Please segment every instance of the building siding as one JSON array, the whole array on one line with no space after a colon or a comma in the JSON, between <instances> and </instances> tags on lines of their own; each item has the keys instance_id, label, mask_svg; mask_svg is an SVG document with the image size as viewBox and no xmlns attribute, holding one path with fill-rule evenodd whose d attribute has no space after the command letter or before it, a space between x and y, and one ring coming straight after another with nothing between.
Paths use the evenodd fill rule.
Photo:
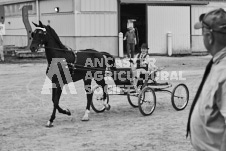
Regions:
<instances>
[{"instance_id":1,"label":"building siding","mask_svg":"<svg viewBox=\"0 0 226 151\"><path fill-rule=\"evenodd\" d=\"M81 11L102 11L107 12L111 11L116 12L117 10L117 0L81 0Z\"/></svg>"},{"instance_id":2,"label":"building siding","mask_svg":"<svg viewBox=\"0 0 226 151\"><path fill-rule=\"evenodd\" d=\"M27 35L27 33L23 22L21 18L21 16L13 16L11 17L6 17L5 20L6 35L13 35L17 36L21 35L23 36ZM36 20L36 16L33 15L29 17L29 19L30 23L34 30L34 27L32 23L33 22L37 21Z\"/></svg>"},{"instance_id":3,"label":"building siding","mask_svg":"<svg viewBox=\"0 0 226 151\"><path fill-rule=\"evenodd\" d=\"M44 25L49 25L55 30L59 37L60 36L75 36L75 25L74 14L46 14L41 16L40 19Z\"/></svg>"},{"instance_id":4,"label":"building siding","mask_svg":"<svg viewBox=\"0 0 226 151\"><path fill-rule=\"evenodd\" d=\"M149 52L152 53L156 53L167 54L167 33L170 32L172 33L172 46L173 52L174 54L189 53L190 51L190 7L188 6L148 6L148 44L150 49Z\"/></svg>"},{"instance_id":5,"label":"building siding","mask_svg":"<svg viewBox=\"0 0 226 151\"><path fill-rule=\"evenodd\" d=\"M75 19L75 36L117 36L118 34L118 21L117 14L118 16L117 9L117 0L76 0L75 4L78 5L74 8L76 8Z\"/></svg>"},{"instance_id":6,"label":"building siding","mask_svg":"<svg viewBox=\"0 0 226 151\"><path fill-rule=\"evenodd\" d=\"M50 14L48 13L53 14L51 13L55 14L56 12L54 10L55 7L59 7L59 11L60 13L73 12L74 10L74 0L46 0L44 1L39 1L40 9L40 13L43 14Z\"/></svg>"},{"instance_id":7,"label":"building siding","mask_svg":"<svg viewBox=\"0 0 226 151\"><path fill-rule=\"evenodd\" d=\"M90 48L102 51L106 51L118 56L118 15L117 0L39 0L40 15L40 19L45 25L49 24L57 33L64 44L72 48L77 50ZM15 0L11 3L14 0L4 0L4 4L6 15L5 22L6 30L6 34L4 37L4 44L8 45L25 46L27 45L26 31L22 19L22 12L20 8L24 5L32 5L33 10L29 11L29 20L37 23L36 12L36 4L35 0L31 1L23 0L24 1ZM226 6L224 2L210 2L209 5L197 5L191 6L191 17L186 20L181 21L180 18L174 17L173 20L175 28L179 31L183 29L176 25L182 24L187 27L188 24L191 31L190 34L191 39L192 52L203 51L207 51L204 47L201 32L201 30L194 30L193 27L195 22L197 22L200 14L216 8L223 7L226 11ZM154 39L147 39L149 40L153 40L150 44L150 51L163 54L166 54L166 35L167 31L161 34L154 28L161 28L157 22L160 21L165 25L172 21L168 18L160 20L158 14L155 19L155 21L158 27L150 26L148 30L155 34ZM173 47L175 52L182 52L181 50L189 49L190 39L183 40L181 37L186 37L187 33L176 37L174 34L178 32L173 31ZM60 7L60 12L58 13L54 12L54 7ZM161 38L164 43L158 43ZM153 21L151 17L151 21L147 24L152 24ZM31 24L33 31L35 27ZM163 47L160 51L158 47ZM168 15L167 11L164 12ZM182 7L181 5L176 7ZM178 19L179 23L176 23ZM177 15L182 15L177 13Z\"/></svg>"},{"instance_id":8,"label":"building siding","mask_svg":"<svg viewBox=\"0 0 226 151\"><path fill-rule=\"evenodd\" d=\"M118 35L117 26L117 13L115 12L111 13L79 13L75 15L77 15L76 24L76 36L116 36Z\"/></svg>"}]
</instances>

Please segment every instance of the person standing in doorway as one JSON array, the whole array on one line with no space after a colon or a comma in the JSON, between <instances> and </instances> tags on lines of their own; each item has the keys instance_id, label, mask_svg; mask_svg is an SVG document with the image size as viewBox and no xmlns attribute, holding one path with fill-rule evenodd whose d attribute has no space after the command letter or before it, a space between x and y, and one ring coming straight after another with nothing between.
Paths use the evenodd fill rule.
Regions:
<instances>
[{"instance_id":1,"label":"person standing in doorway","mask_svg":"<svg viewBox=\"0 0 226 151\"><path fill-rule=\"evenodd\" d=\"M136 40L136 36L135 31L133 27L129 27L131 28L128 28L128 30L125 35L124 40L126 40L127 53L127 57L130 58L130 57L133 58L134 56L135 46L137 42Z\"/></svg>"},{"instance_id":2,"label":"person standing in doorway","mask_svg":"<svg viewBox=\"0 0 226 151\"><path fill-rule=\"evenodd\" d=\"M0 54L1 58L0 56L0 61L4 61L4 53L3 50L4 52L3 45L3 36L1 32L0 34Z\"/></svg>"},{"instance_id":3,"label":"person standing in doorway","mask_svg":"<svg viewBox=\"0 0 226 151\"><path fill-rule=\"evenodd\" d=\"M196 151L226 151L226 13L224 9L220 8L209 12L205 14L200 15L199 22L194 25L195 29L202 29L203 40L205 47L209 53L212 57L207 66L201 83L198 89L191 107L188 119L187 126L187 138L190 134L191 139L191 143Z\"/></svg>"}]
</instances>

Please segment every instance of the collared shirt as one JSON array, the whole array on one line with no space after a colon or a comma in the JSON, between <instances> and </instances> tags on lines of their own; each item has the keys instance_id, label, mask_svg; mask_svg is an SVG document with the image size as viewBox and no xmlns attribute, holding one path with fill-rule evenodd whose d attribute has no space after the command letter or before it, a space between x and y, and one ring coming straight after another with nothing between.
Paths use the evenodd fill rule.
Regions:
<instances>
[{"instance_id":1,"label":"collared shirt","mask_svg":"<svg viewBox=\"0 0 226 151\"><path fill-rule=\"evenodd\" d=\"M219 151L222 143L226 143L222 141L226 126L226 47L213 57L213 64L210 72L206 80L197 102L192 113L190 126L191 128L191 141L194 148L198 151Z\"/></svg>"},{"instance_id":2,"label":"collared shirt","mask_svg":"<svg viewBox=\"0 0 226 151\"><path fill-rule=\"evenodd\" d=\"M134 62L137 62L137 60L141 60L140 61L141 68L142 66L145 67L146 67L147 64L148 71L152 71L156 69L158 67L156 66L155 65L155 61L157 61L153 58L152 58L146 53L144 54L140 53L136 55ZM135 68L137 68L137 64L136 63Z\"/></svg>"},{"instance_id":3,"label":"collared shirt","mask_svg":"<svg viewBox=\"0 0 226 151\"><path fill-rule=\"evenodd\" d=\"M138 54L137 54L135 58L137 59L136 64L137 62L136 66L137 64L137 68L144 67L145 69L148 64L149 60L149 55L147 53L143 54L144 53L140 53Z\"/></svg>"}]
</instances>

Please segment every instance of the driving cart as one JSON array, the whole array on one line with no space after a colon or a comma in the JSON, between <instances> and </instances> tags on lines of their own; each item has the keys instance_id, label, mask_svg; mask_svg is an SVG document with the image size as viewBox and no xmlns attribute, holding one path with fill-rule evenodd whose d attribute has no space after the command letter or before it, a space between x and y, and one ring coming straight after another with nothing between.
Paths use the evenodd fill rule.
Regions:
<instances>
[{"instance_id":1,"label":"driving cart","mask_svg":"<svg viewBox=\"0 0 226 151\"><path fill-rule=\"evenodd\" d=\"M131 73L132 74L131 68L117 68L117 70L113 72L114 76L119 79L114 79L115 83L115 86L111 86L107 88L107 96L106 100L103 100L103 91L102 87L98 85L94 86L92 90L93 94L93 96L91 106L94 111L98 113L106 111L105 110L105 106L103 105L109 102L109 95L127 95L127 98L129 103L132 107L136 108L138 107L141 114L145 116L151 115L154 111L156 107L156 103L157 101L156 97L156 93L161 92L165 92L171 95L171 102L173 107L176 111L180 111L184 109L187 106L189 98L189 91L186 85L182 83L179 84L174 87L172 91L168 90L172 85L171 83L167 82L159 82L155 80L156 74L156 73L160 71L161 70L157 70L152 72L147 75L142 74L139 79L137 86L138 87L134 87L128 77L132 78L131 77ZM118 74L121 78L119 78Z\"/></svg>"}]
</instances>

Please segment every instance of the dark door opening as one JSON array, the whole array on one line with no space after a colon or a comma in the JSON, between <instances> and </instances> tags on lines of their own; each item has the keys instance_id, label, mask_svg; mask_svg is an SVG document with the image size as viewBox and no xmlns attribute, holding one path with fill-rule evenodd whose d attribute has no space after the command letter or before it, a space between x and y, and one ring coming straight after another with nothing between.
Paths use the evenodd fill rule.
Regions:
<instances>
[{"instance_id":1,"label":"dark door opening","mask_svg":"<svg viewBox=\"0 0 226 151\"><path fill-rule=\"evenodd\" d=\"M127 31L127 22L129 19L133 19L137 21L134 22L135 33L136 31L137 41L138 43L135 48L135 54L140 52L140 47L142 44L143 43L147 43L147 36L146 19L146 4L121 4L120 7L120 24L121 22L120 29L124 36ZM126 54L126 41L124 41L124 54Z\"/></svg>"}]
</instances>

